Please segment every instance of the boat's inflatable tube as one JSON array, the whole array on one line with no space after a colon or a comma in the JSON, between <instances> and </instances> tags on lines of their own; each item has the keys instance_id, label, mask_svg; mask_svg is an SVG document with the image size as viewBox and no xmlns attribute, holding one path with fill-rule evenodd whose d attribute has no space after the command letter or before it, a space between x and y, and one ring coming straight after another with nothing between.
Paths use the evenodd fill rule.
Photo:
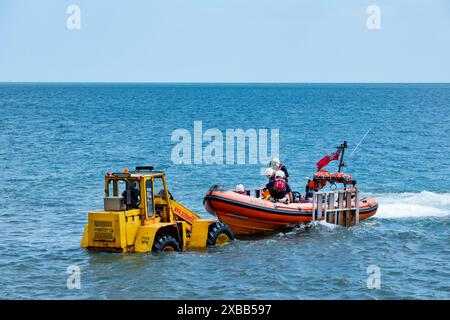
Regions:
<instances>
[{"instance_id":1,"label":"boat's inflatable tube","mask_svg":"<svg viewBox=\"0 0 450 320\"><path fill-rule=\"evenodd\" d=\"M207 211L217 217L231 228L235 235L246 234L250 234L277 230L312 221L312 200L306 200L289 204L279 203L275 203L246 195L239 194L231 190L226 190L216 187L212 187L207 193L204 199L204 204ZM372 216L376 213L378 206L377 202L370 198L362 198L359 202L359 209L360 221L368 218Z\"/></svg>"}]
</instances>

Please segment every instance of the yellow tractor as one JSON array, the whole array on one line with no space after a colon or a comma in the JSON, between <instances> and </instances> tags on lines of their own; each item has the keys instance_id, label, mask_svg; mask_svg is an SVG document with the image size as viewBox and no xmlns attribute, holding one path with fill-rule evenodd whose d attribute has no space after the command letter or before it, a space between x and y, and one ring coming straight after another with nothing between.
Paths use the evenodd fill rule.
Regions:
<instances>
[{"instance_id":1,"label":"yellow tractor","mask_svg":"<svg viewBox=\"0 0 450 320\"><path fill-rule=\"evenodd\" d=\"M211 246L220 246L234 239L234 235L228 226L214 219L203 219L174 199L168 190L164 173L160 171L154 171L152 166L141 166L132 171L125 169L119 173L106 173L105 180L104 210L88 212L88 221L84 231L80 246L84 248L107 251L130 252L148 252L183 251L187 249L204 248Z\"/></svg>"}]
</instances>

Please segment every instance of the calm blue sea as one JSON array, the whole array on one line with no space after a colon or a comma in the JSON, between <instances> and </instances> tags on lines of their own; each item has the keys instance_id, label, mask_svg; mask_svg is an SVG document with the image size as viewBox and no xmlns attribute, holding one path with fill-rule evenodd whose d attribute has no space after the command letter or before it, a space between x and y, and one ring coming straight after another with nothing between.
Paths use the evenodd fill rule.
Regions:
<instances>
[{"instance_id":1,"label":"calm blue sea","mask_svg":"<svg viewBox=\"0 0 450 320\"><path fill-rule=\"evenodd\" d=\"M450 84L444 84L291 84L231 84L227 85L139 84L0 84L0 299L359 299L450 299ZM317 161L345 140L349 143L348 155L367 131L371 129L366 138L348 161L346 170L356 178L361 191L380 201L379 213L355 228L334 227L326 224L251 240L238 240L227 246L206 251L164 255L91 253L78 248L88 211L103 208L103 177L106 172L147 164L166 171L170 190L177 199L204 217L209 217L202 204L203 195L212 184L257 186L265 181L260 175L262 164L180 165L172 163L171 154L175 143L171 141L172 131L184 128L193 134L194 121L202 121L203 129L279 129L281 159L289 168L293 188L303 192L306 177L312 175ZM68 266L79 266L81 273L81 289L67 289ZM374 270L379 270L380 288L369 289L366 283ZM327 168L335 170L335 162Z\"/></svg>"}]
</instances>

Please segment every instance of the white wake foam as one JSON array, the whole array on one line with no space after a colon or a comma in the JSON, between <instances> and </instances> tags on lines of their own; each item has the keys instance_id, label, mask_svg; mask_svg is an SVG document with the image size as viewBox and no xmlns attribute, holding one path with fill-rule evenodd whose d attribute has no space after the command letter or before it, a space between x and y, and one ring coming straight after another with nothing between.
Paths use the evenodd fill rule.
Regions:
<instances>
[{"instance_id":1,"label":"white wake foam","mask_svg":"<svg viewBox=\"0 0 450 320\"><path fill-rule=\"evenodd\" d=\"M437 217L450 215L450 193L435 193L427 191L423 191L419 193L376 194L372 195L369 195L379 203L379 207L375 217L382 218L389 218L393 219L398 218L421 217Z\"/></svg>"}]
</instances>

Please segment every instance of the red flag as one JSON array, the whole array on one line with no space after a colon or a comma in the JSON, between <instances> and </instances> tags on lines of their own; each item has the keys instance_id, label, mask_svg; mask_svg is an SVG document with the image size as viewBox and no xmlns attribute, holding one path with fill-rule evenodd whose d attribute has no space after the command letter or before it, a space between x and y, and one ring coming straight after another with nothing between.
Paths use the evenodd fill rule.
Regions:
<instances>
[{"instance_id":1,"label":"red flag","mask_svg":"<svg viewBox=\"0 0 450 320\"><path fill-rule=\"evenodd\" d=\"M317 167L317 171L319 171L324 167L331 161L336 160L338 160L340 155L341 149L340 149L334 153L329 154L325 156L320 160L316 163Z\"/></svg>"}]
</instances>

